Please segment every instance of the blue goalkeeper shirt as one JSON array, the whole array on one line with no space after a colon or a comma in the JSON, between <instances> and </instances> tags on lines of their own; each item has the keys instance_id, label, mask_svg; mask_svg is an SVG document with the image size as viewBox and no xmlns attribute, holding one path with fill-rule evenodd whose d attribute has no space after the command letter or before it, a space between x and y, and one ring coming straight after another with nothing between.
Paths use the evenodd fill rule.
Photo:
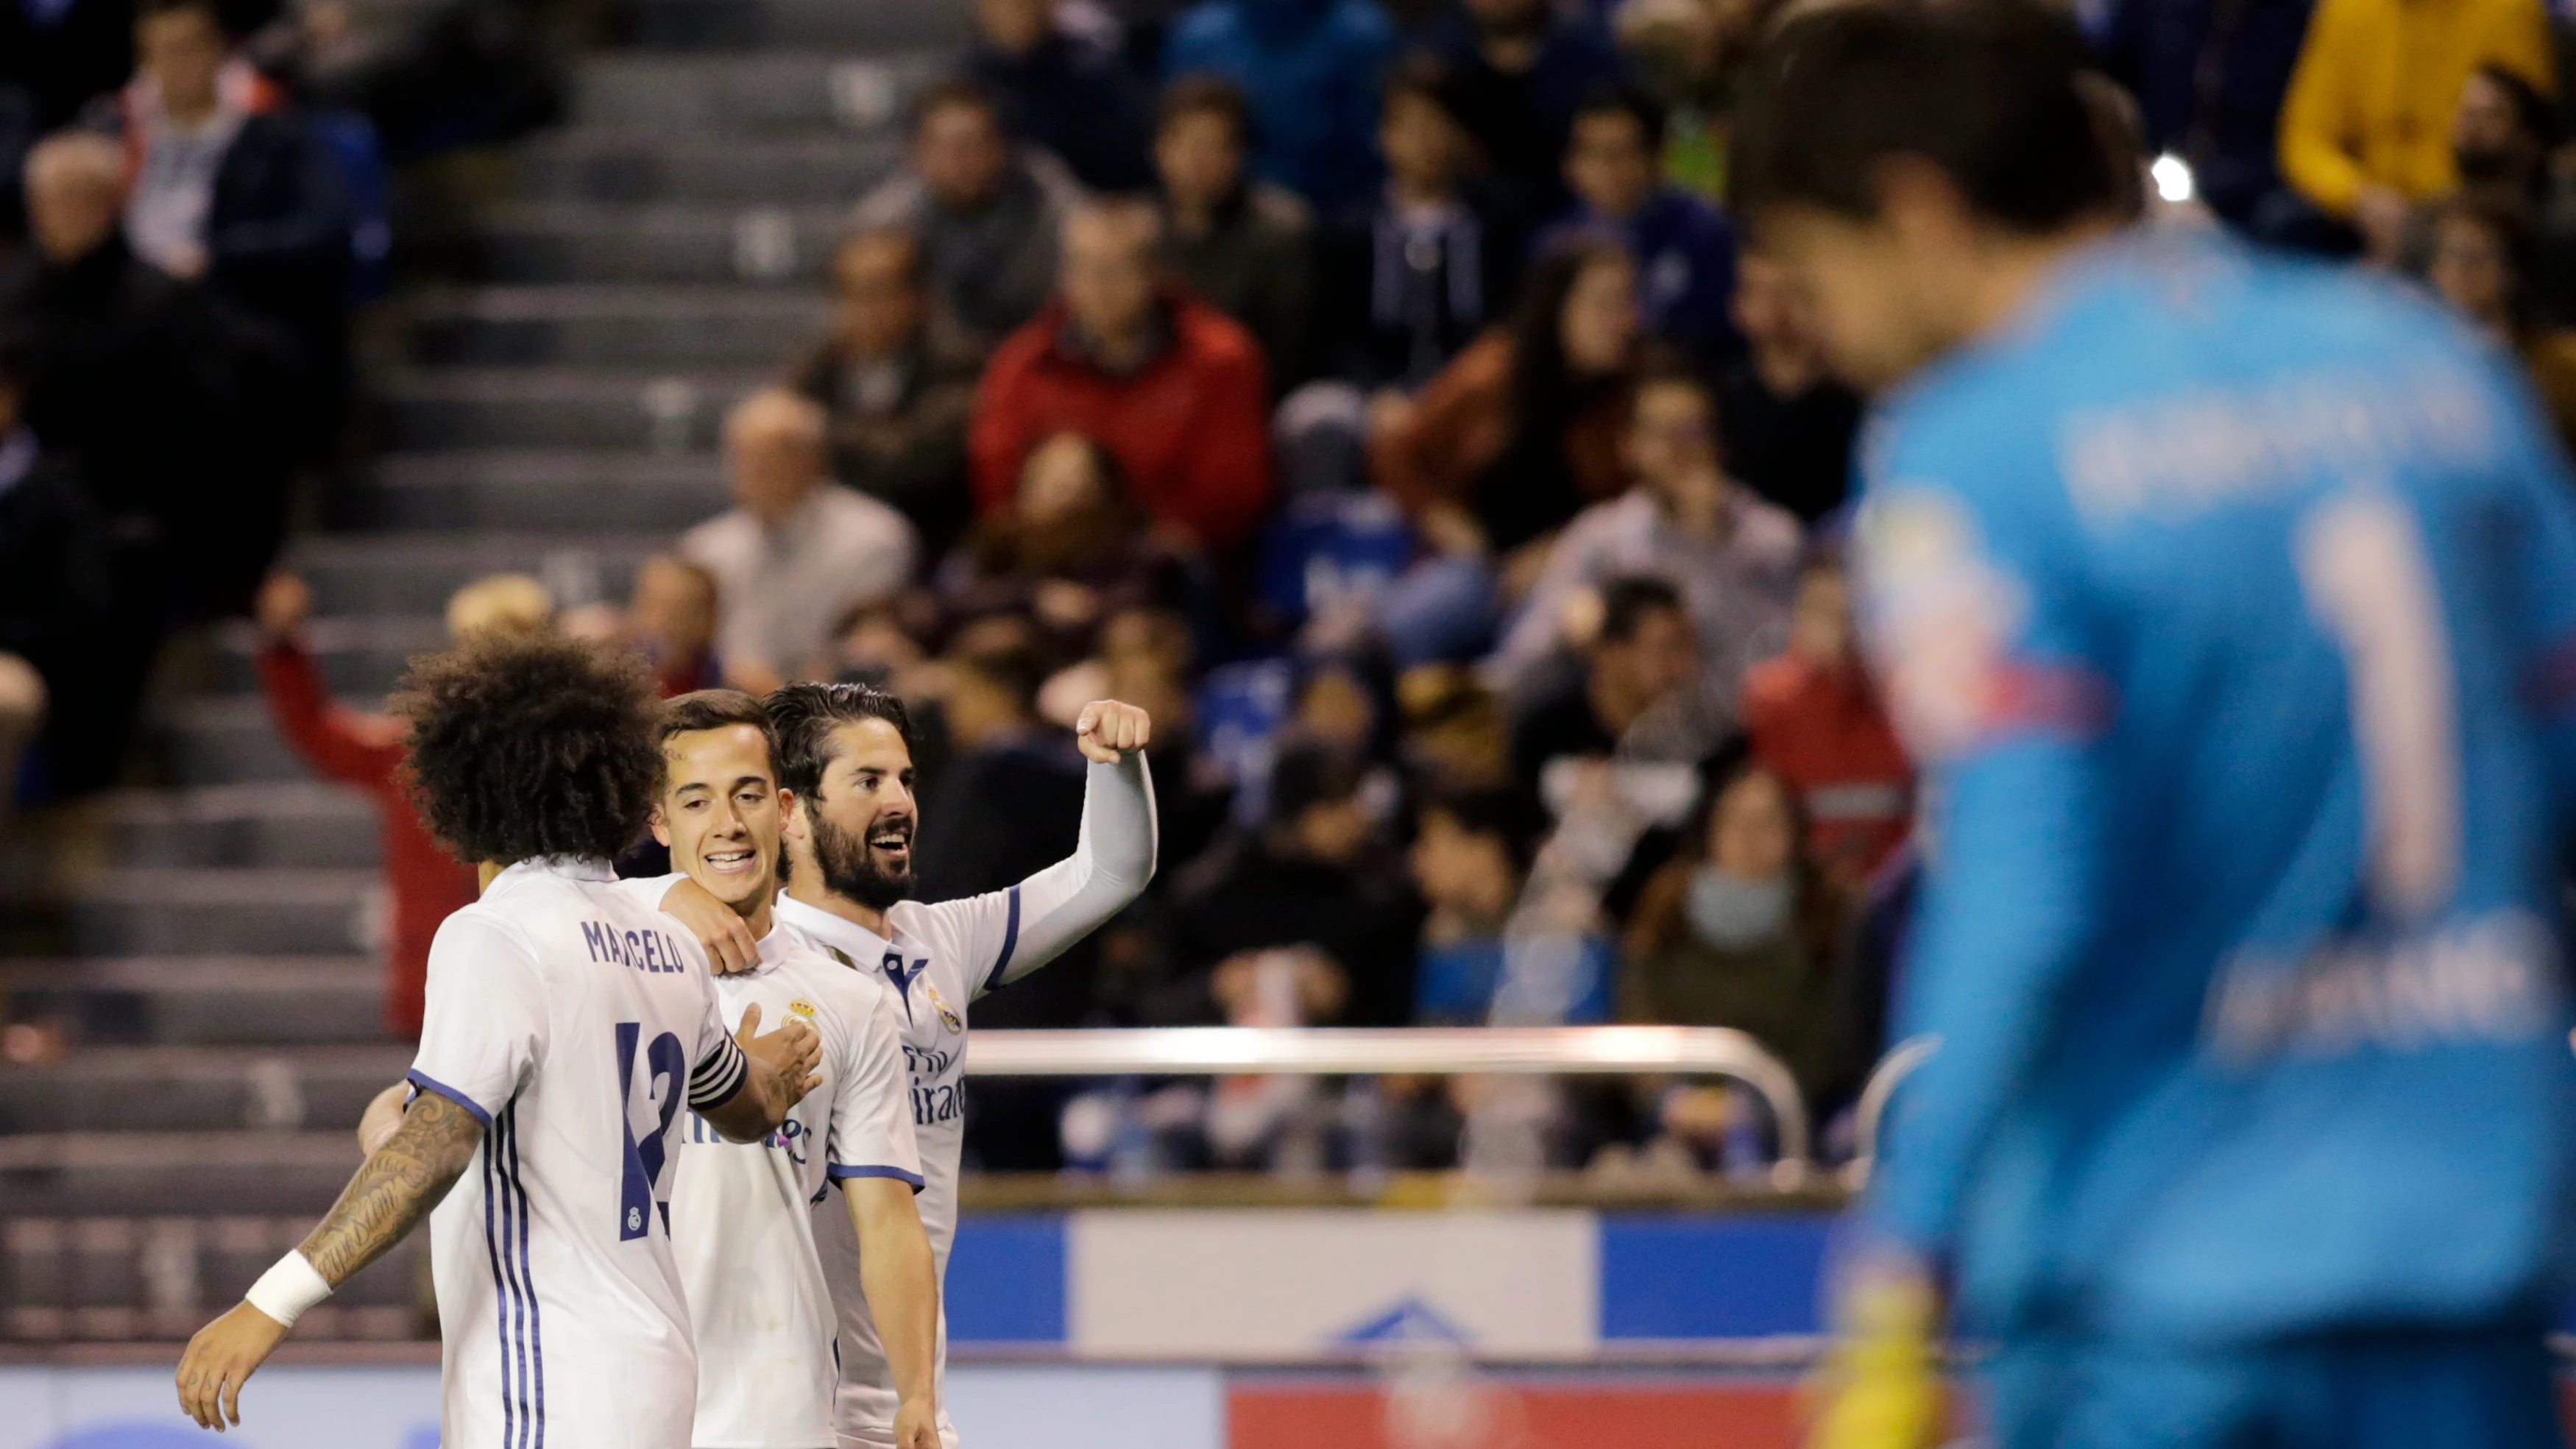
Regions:
<instances>
[{"instance_id":1,"label":"blue goalkeeper shirt","mask_svg":"<svg viewBox=\"0 0 2576 1449\"><path fill-rule=\"evenodd\" d=\"M2576 692L2576 516L2563 466L2511 362L2412 295L2359 274L2261 258L2213 238L2105 242L2068 262L2012 326L1928 370L1883 404L1867 449L1859 558L1868 631L1899 719L1932 779L1931 870L1897 1021L1945 1044L1905 1093L1871 1208L1877 1227L1952 1263L1968 1321L1986 1332L2063 1331L2227 1341L2350 1324L2475 1322L2546 1305L2565 1255L2576 1108L2555 882L2576 740L2563 723Z\"/></svg>"}]
</instances>

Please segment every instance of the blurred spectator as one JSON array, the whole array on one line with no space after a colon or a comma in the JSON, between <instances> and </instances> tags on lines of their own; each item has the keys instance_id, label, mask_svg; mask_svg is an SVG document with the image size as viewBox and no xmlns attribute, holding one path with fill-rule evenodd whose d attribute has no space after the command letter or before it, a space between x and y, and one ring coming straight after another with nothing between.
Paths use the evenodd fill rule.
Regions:
<instances>
[{"instance_id":1,"label":"blurred spectator","mask_svg":"<svg viewBox=\"0 0 2576 1449\"><path fill-rule=\"evenodd\" d=\"M2463 192L2429 208L2429 249L2424 278L2445 301L2521 359L2558 430L2563 446L2576 450L2576 333L2546 326L2537 315L2532 283L2539 253L2527 209L2511 198Z\"/></svg>"},{"instance_id":2,"label":"blurred spectator","mask_svg":"<svg viewBox=\"0 0 2576 1449\"><path fill-rule=\"evenodd\" d=\"M1284 988L1299 1020L1357 1026L1398 1026L1409 1021L1414 995L1414 958L1419 909L1400 867L1380 840L1361 794L1367 768L1359 757L1323 744L1299 742L1282 747L1271 766L1268 825L1224 840L1184 873L1174 905L1172 961L1182 974L1147 1005L1150 1018L1171 1023L1235 1021L1258 1013Z\"/></svg>"},{"instance_id":3,"label":"blurred spectator","mask_svg":"<svg viewBox=\"0 0 2576 1449\"><path fill-rule=\"evenodd\" d=\"M2191 168L2196 194L2217 216L2241 228L2258 224L2284 200L2278 157L2281 109L2316 0L2113 0L2097 46L2104 70L2136 98L2146 150L2176 156Z\"/></svg>"},{"instance_id":4,"label":"blurred spectator","mask_svg":"<svg viewBox=\"0 0 2576 1449\"><path fill-rule=\"evenodd\" d=\"M1550 251L1533 273L1508 328L1491 330L1462 352L1370 440L1373 478L1447 551L1507 553L1554 532L1589 502L1612 496L1625 485L1618 443L1628 413L1638 330L1634 266L1616 244L1589 241Z\"/></svg>"},{"instance_id":5,"label":"blurred spectator","mask_svg":"<svg viewBox=\"0 0 2576 1449\"><path fill-rule=\"evenodd\" d=\"M1837 885L1856 890L1905 839L1912 816L1911 769L1859 654L1845 574L1838 562L1822 562L1801 576L1787 650L1755 667L1745 678L1741 716L1755 758L1794 789L1811 824L1807 853Z\"/></svg>"},{"instance_id":6,"label":"blurred spectator","mask_svg":"<svg viewBox=\"0 0 2576 1449\"><path fill-rule=\"evenodd\" d=\"M725 446L735 508L688 531L677 551L709 572L717 582L720 612L717 644L729 682L754 694L765 693L820 662L837 625L863 605L891 596L911 578L917 544L911 526L885 503L830 483L827 471L827 419L822 407L790 391L772 388L754 394L736 406L725 422Z\"/></svg>"},{"instance_id":7,"label":"blurred spectator","mask_svg":"<svg viewBox=\"0 0 2576 1449\"><path fill-rule=\"evenodd\" d=\"M1508 305L1520 272L1521 224L1487 184L1468 181L1469 141L1452 109L1447 75L1436 63L1418 59L1399 68L1387 84L1378 134L1389 176L1382 190L1340 218L1324 236L1318 302L1332 340L1331 361L1338 375L1363 390L1411 390L1426 382Z\"/></svg>"},{"instance_id":8,"label":"blurred spectator","mask_svg":"<svg viewBox=\"0 0 2576 1449\"><path fill-rule=\"evenodd\" d=\"M980 82L961 79L935 84L914 104L909 165L861 201L851 223L856 232L903 228L915 236L942 302L980 347L987 348L1035 315L1055 281L1060 222L1080 199L1079 186L1051 155L1013 147L998 98Z\"/></svg>"},{"instance_id":9,"label":"blurred spectator","mask_svg":"<svg viewBox=\"0 0 2576 1449\"><path fill-rule=\"evenodd\" d=\"M1119 52L1066 31L1059 22L1056 0L975 0L978 43L967 62L967 72L1005 100L1011 130L1028 144L1049 150L1087 188L1115 192L1139 189L1151 179L1147 161L1150 103L1147 92Z\"/></svg>"},{"instance_id":10,"label":"blurred spectator","mask_svg":"<svg viewBox=\"0 0 2576 1449\"><path fill-rule=\"evenodd\" d=\"M204 280L218 296L274 325L295 341L321 404L313 438L336 427L351 382L347 307L354 212L340 162L328 142L287 106L283 92L235 56L215 0L144 0L136 29L137 71L113 109L133 180L125 208L125 236L138 255L176 277Z\"/></svg>"},{"instance_id":11,"label":"blurred spectator","mask_svg":"<svg viewBox=\"0 0 2576 1449\"><path fill-rule=\"evenodd\" d=\"M922 849L916 867L926 899L950 899L1009 887L1071 853L1081 814L1083 763L1062 730L1042 727L1034 708L1045 665L1027 641L999 631L987 641L969 639L939 662L935 695L952 754L922 804ZM1078 1025L1078 1011L1064 1019L1022 1025Z\"/></svg>"},{"instance_id":12,"label":"blurred spectator","mask_svg":"<svg viewBox=\"0 0 2576 1449\"><path fill-rule=\"evenodd\" d=\"M1814 300L1801 280L1784 265L1752 251L1739 258L1732 313L1746 354L1723 373L1716 393L1725 460L1730 476L1811 525L1838 512L1848 492L1854 442L1864 406L1858 394L1828 371Z\"/></svg>"},{"instance_id":13,"label":"blurred spectator","mask_svg":"<svg viewBox=\"0 0 2576 1449\"><path fill-rule=\"evenodd\" d=\"M1182 15L1169 32L1162 61L1167 78L1206 74L1234 81L1250 100L1253 166L1258 176L1298 193L1319 213L1331 214L1365 192L1378 178L1378 161L1372 146L1383 71L1395 52L1395 31L1373 0L1205 0Z\"/></svg>"},{"instance_id":14,"label":"blurred spectator","mask_svg":"<svg viewBox=\"0 0 2576 1449\"><path fill-rule=\"evenodd\" d=\"M1590 232L1617 238L1627 245L1636 264L1639 308L1645 330L1708 363L1724 358L1737 350L1728 311L1735 283L1736 247L1731 228L1709 203L1662 180L1665 113L1640 90L1622 83L1605 83L1587 93L1575 110L1563 163L1565 179L1577 205L1554 231L1560 237Z\"/></svg>"},{"instance_id":15,"label":"blurred spectator","mask_svg":"<svg viewBox=\"0 0 2576 1449\"><path fill-rule=\"evenodd\" d=\"M1466 0L1433 37L1436 50L1456 74L1456 111L1494 174L1514 187L1531 215L1550 215L1564 202L1561 168L1578 103L1590 90L1621 75L1621 61L1597 25L1561 15L1550 0Z\"/></svg>"},{"instance_id":16,"label":"blurred spectator","mask_svg":"<svg viewBox=\"0 0 2576 1449\"><path fill-rule=\"evenodd\" d=\"M2445 193L2458 183L2448 124L2468 77L2491 62L2521 75L2539 89L2554 92L2552 44L2543 0L2453 0L2429 5L2407 0L2318 0L2284 105L2279 132L2280 167L2292 187L2330 223L2350 228L2365 255L2385 263L2397 257L2411 203Z\"/></svg>"},{"instance_id":17,"label":"blurred spectator","mask_svg":"<svg viewBox=\"0 0 2576 1449\"><path fill-rule=\"evenodd\" d=\"M310 769L320 776L369 794L379 816L381 869L392 902L385 963L384 1025L390 1034L409 1040L420 1031L427 956L436 930L449 914L473 902L479 892L474 865L457 861L422 822L408 797L402 724L390 716L359 713L335 704L301 634L314 604L309 586L292 573L272 575L260 592L254 610L262 636L257 663L272 722ZM523 575L498 575L469 584L451 599L446 615L451 640L485 629L545 629L553 606L543 587Z\"/></svg>"},{"instance_id":18,"label":"blurred spectator","mask_svg":"<svg viewBox=\"0 0 2576 1449\"><path fill-rule=\"evenodd\" d=\"M1671 582L1693 619L1709 687L1730 697L1749 668L1785 643L1803 538L1796 518L1733 484L1721 467L1715 408L1705 383L1688 371L1653 373L1638 385L1626 451L1637 482L1624 496L1586 508L1562 534L1495 660L1507 689L1516 688L1567 642L1573 616L1598 617L1602 592L1620 578L1656 577Z\"/></svg>"},{"instance_id":19,"label":"blurred spectator","mask_svg":"<svg viewBox=\"0 0 2576 1449\"><path fill-rule=\"evenodd\" d=\"M1803 827L1793 789L1767 767L1747 764L1721 783L1686 849L1648 884L1626 942L1617 1013L1624 1022L1734 1027L1752 1035L1790 1068L1812 1100L1834 1069L1833 955L1841 905L1800 849Z\"/></svg>"},{"instance_id":20,"label":"blurred spectator","mask_svg":"<svg viewBox=\"0 0 2576 1449\"><path fill-rule=\"evenodd\" d=\"M912 523L933 558L955 542L971 516L972 500L966 481L966 431L981 359L974 342L925 288L925 265L920 243L908 230L869 230L851 234L836 249L832 268L835 292L832 330L791 370L791 387L826 409L833 471L840 481L897 509Z\"/></svg>"},{"instance_id":21,"label":"blurred spectator","mask_svg":"<svg viewBox=\"0 0 2576 1449\"><path fill-rule=\"evenodd\" d=\"M77 458L86 488L118 532L132 565L121 572L124 600L157 630L173 620L217 617L244 608L268 567L284 530L292 411L301 376L275 334L134 256L118 225L123 196L116 146L99 136L67 132L38 144L26 169L32 246L0 283L0 318L25 352L25 421L49 448Z\"/></svg>"},{"instance_id":22,"label":"blurred spectator","mask_svg":"<svg viewBox=\"0 0 2576 1449\"><path fill-rule=\"evenodd\" d=\"M1067 224L1062 295L998 350L980 388L969 442L979 510L988 517L1009 507L1028 453L1046 437L1072 430L1097 440L1121 461L1136 502L1156 521L1214 551L1243 544L1261 519L1272 493L1264 370L1259 346L1245 330L1187 292L1163 284L1156 271L1157 223L1150 206L1106 202L1078 212Z\"/></svg>"},{"instance_id":23,"label":"blurred spectator","mask_svg":"<svg viewBox=\"0 0 2576 1449\"><path fill-rule=\"evenodd\" d=\"M93 99L122 85L133 71L134 0L55 0L55 4L18 2L0 7L0 88L21 87L31 107L30 123L37 134L48 133L74 120Z\"/></svg>"},{"instance_id":24,"label":"blurred spectator","mask_svg":"<svg viewBox=\"0 0 2576 1449\"><path fill-rule=\"evenodd\" d=\"M504 142L560 118L570 78L549 34L550 6L539 0L429 0L390 11L340 0L286 0L278 17L252 34L243 47L254 63L312 106L363 117L392 161L406 162L461 148Z\"/></svg>"},{"instance_id":25,"label":"blurred spectator","mask_svg":"<svg viewBox=\"0 0 2576 1449\"><path fill-rule=\"evenodd\" d=\"M1273 394L1284 393L1309 376L1314 306L1311 213L1295 194L1270 183L1248 180L1245 169L1249 117L1241 90L1226 80L1199 76L1178 81L1165 94L1153 152L1162 200L1165 262L1176 279L1248 330L1262 348Z\"/></svg>"},{"instance_id":26,"label":"blurred spectator","mask_svg":"<svg viewBox=\"0 0 2576 1449\"><path fill-rule=\"evenodd\" d=\"M2528 207L2536 235L2536 268L2526 278L2535 315L2562 326L2576 321L2576 178L2558 155L2561 130L2554 105L2521 76L2491 63L2474 72L2463 86L2452 126L2452 148L2464 191L2504 198ZM2408 247L2416 261L2430 248L2428 217L2420 213Z\"/></svg>"},{"instance_id":27,"label":"blurred spectator","mask_svg":"<svg viewBox=\"0 0 2576 1449\"><path fill-rule=\"evenodd\" d=\"M1599 1023L1610 1018L1616 959L1607 941L1595 933L1544 932L1514 918L1544 824L1525 797L1508 789L1436 794L1422 808L1410 859L1414 879L1428 907L1417 971L1415 1025L1482 1025L1495 1020ZM1516 987L1526 994L1537 986L1553 999L1541 1005L1497 996Z\"/></svg>"},{"instance_id":28,"label":"blurred spectator","mask_svg":"<svg viewBox=\"0 0 2576 1449\"><path fill-rule=\"evenodd\" d=\"M1769 0L1621 0L1611 15L1618 46L1630 70L1670 112L1665 173L1677 185L1714 202L1722 198L1725 178L1725 121L1733 95L1776 6Z\"/></svg>"},{"instance_id":29,"label":"blurred spectator","mask_svg":"<svg viewBox=\"0 0 2576 1449\"><path fill-rule=\"evenodd\" d=\"M24 420L22 403L29 393L31 354L17 340L0 331L0 660L0 731L7 756L0 764L0 814L20 787L20 750L40 741L30 798L46 798L109 783L123 759L139 706L143 679L160 634L151 591L140 587L151 561L137 558L117 519L99 508L70 450L48 446Z\"/></svg>"},{"instance_id":30,"label":"blurred spectator","mask_svg":"<svg viewBox=\"0 0 2576 1449\"><path fill-rule=\"evenodd\" d=\"M653 669L658 694L665 698L723 685L725 676L715 649L721 594L715 576L703 567L674 553L649 556L637 569L627 620L628 639Z\"/></svg>"},{"instance_id":31,"label":"blurred spectator","mask_svg":"<svg viewBox=\"0 0 2576 1449\"><path fill-rule=\"evenodd\" d=\"M1515 767L1525 788L1555 808L1566 793L1565 786L1547 779L1557 762L1606 759L1619 752L1624 740L1668 700L1693 687L1703 671L1701 645L1678 589L1662 579L1617 579L1602 590L1601 619L1586 648L1580 675L1535 699L1515 721L1511 743Z\"/></svg>"},{"instance_id":32,"label":"blurred spectator","mask_svg":"<svg viewBox=\"0 0 2576 1449\"><path fill-rule=\"evenodd\" d=\"M944 614L955 620L1001 613L1025 614L1059 658L1087 654L1104 621L1126 610L1171 607L1185 597L1184 563L1152 539L1146 519L1130 498L1116 456L1079 433L1061 432L1031 449L1023 465L1011 512L986 519L962 551L946 562L936 579Z\"/></svg>"}]
</instances>

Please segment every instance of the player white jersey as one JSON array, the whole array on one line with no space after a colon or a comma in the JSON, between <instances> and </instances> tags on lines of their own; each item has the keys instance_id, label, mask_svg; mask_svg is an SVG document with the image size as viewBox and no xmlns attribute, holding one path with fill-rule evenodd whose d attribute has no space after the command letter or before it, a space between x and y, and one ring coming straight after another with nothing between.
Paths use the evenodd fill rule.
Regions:
<instances>
[{"instance_id":1,"label":"player white jersey","mask_svg":"<svg viewBox=\"0 0 2576 1449\"><path fill-rule=\"evenodd\" d=\"M409 1082L460 1103L487 1127L475 1159L431 1216L432 1262L443 1338L443 1449L687 1449L697 1374L686 1310L668 1233L668 1188L682 1100L713 1105L739 1090L749 1067L726 1031L700 947L615 888L606 862L553 860L515 864L440 927L429 957L424 1032Z\"/></svg>"},{"instance_id":2,"label":"player white jersey","mask_svg":"<svg viewBox=\"0 0 2576 1449\"><path fill-rule=\"evenodd\" d=\"M746 1005L758 1003L765 1031L793 1017L807 1021L821 1036L820 1082L761 1143L731 1143L692 1112L671 1191L671 1236L698 1350L699 1387L693 1443L700 1449L828 1449L832 1444L835 1318L814 1243L813 1215L848 1217L829 1181L878 1176L922 1187L895 999L884 985L816 950L790 931L774 927L759 943L761 965L752 972L715 978L727 1028L739 1027ZM655 905L680 876L625 883L637 900Z\"/></svg>"},{"instance_id":3,"label":"player white jersey","mask_svg":"<svg viewBox=\"0 0 2576 1449\"><path fill-rule=\"evenodd\" d=\"M1153 798L1141 753L1115 764L1089 766L1082 834L1075 855L1004 891L939 904L899 903L886 914L891 940L829 912L783 896L775 904L779 921L826 951L875 976L894 991L925 1186L917 1202L942 1284L956 1229L966 1093L963 1069L971 1001L1045 964L1136 897L1151 877L1155 856ZM855 1233L842 1213L816 1209L815 1240L839 1312L841 1370L837 1423L841 1444L863 1449L890 1444L899 1398L859 1282ZM944 1285L936 1371L944 1386L947 1340ZM948 1446L957 1444L942 1391L940 1431Z\"/></svg>"}]
</instances>

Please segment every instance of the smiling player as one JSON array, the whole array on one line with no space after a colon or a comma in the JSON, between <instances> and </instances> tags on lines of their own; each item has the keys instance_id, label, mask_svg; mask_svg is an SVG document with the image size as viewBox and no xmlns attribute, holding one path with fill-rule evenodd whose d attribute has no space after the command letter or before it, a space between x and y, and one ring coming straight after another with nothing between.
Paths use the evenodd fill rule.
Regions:
<instances>
[{"instance_id":1,"label":"smiling player","mask_svg":"<svg viewBox=\"0 0 2576 1449\"><path fill-rule=\"evenodd\" d=\"M777 787L767 716L758 700L733 690L707 690L669 700L662 715L663 786L652 829L686 877L738 915L758 944L754 969L718 978L718 996L729 1023L751 1012L809 1022L822 1034L820 1083L766 1140L733 1145L693 1116L672 1189L671 1235L699 1351L696 1449L827 1449L832 1443L834 1313L814 1243L813 1217L833 1213L828 1184L838 1183L866 1298L875 1305L890 1384L896 1389L890 1441L900 1449L938 1449L937 1394L933 1371L939 1305L934 1261L913 1196L923 1186L895 999L875 975L854 971L773 923L782 818L790 798ZM668 877L621 886L649 906L674 884Z\"/></svg>"}]
</instances>

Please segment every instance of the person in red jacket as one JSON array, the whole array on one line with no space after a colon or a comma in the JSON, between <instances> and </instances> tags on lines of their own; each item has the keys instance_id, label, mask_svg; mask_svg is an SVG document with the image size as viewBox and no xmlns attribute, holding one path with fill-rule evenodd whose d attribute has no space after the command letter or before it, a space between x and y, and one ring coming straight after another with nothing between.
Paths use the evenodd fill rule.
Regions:
<instances>
[{"instance_id":1,"label":"person in red jacket","mask_svg":"<svg viewBox=\"0 0 2576 1449\"><path fill-rule=\"evenodd\" d=\"M998 348L979 387L969 436L973 481L980 513L1008 512L1025 455L1044 439L1068 430L1096 439L1119 459L1136 500L1154 519L1213 551L1232 550L1250 537L1270 503L1273 481L1268 435L1266 364L1256 341L1242 327L1158 274L1158 220L1146 203L1106 202L1078 211L1065 224L1058 296Z\"/></svg>"},{"instance_id":2,"label":"person in red jacket","mask_svg":"<svg viewBox=\"0 0 2576 1449\"><path fill-rule=\"evenodd\" d=\"M1811 564L1799 581L1787 650L1749 669L1742 689L1741 716L1753 755L1798 790L1808 816L1813 855L1837 882L1856 887L1883 863L1908 834L1912 810L1912 771L1859 657L1844 574L1838 561Z\"/></svg>"},{"instance_id":3,"label":"person in red jacket","mask_svg":"<svg viewBox=\"0 0 2576 1449\"><path fill-rule=\"evenodd\" d=\"M446 916L478 898L475 868L453 858L420 819L405 792L402 767L406 753L399 722L387 716L361 713L334 703L302 633L313 604L310 587L292 572L273 573L256 597L254 613L263 635L257 668L275 727L317 775L362 790L374 800L379 815L381 866L393 905L385 955L384 1023L390 1034L416 1038L421 1028L427 958L434 935ZM523 575L499 575L469 584L451 599L446 619L452 636L492 627L544 628L550 623L551 603L542 586Z\"/></svg>"}]
</instances>

